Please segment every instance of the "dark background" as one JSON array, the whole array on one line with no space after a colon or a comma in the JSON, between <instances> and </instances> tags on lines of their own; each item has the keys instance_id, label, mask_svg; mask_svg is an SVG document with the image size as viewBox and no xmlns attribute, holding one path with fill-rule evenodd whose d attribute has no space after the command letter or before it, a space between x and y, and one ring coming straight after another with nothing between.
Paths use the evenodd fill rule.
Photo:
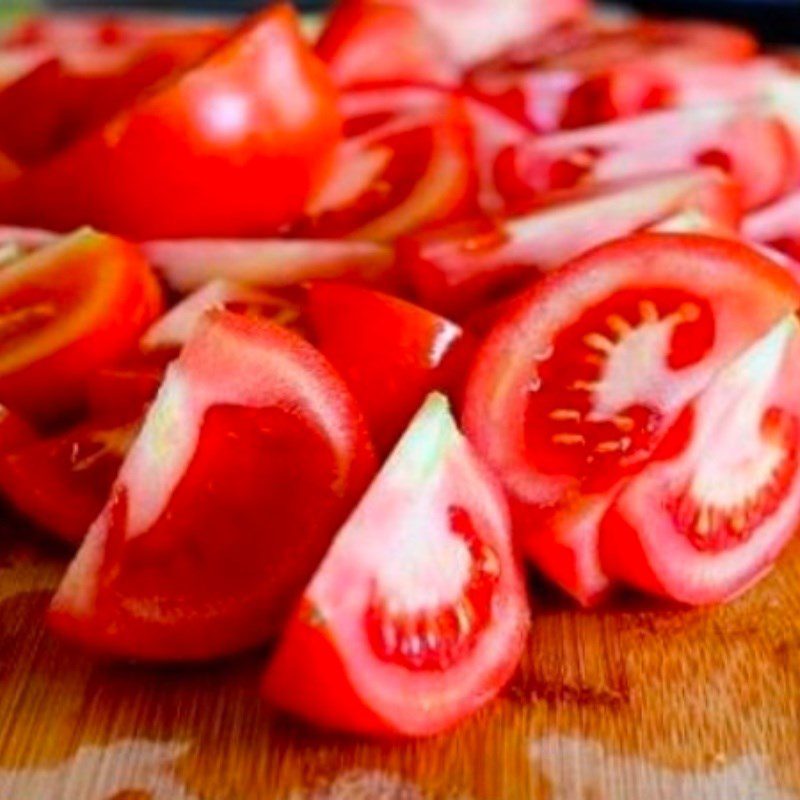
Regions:
<instances>
[{"instance_id":1,"label":"dark background","mask_svg":"<svg viewBox=\"0 0 800 800\"><path fill-rule=\"evenodd\" d=\"M756 30L765 38L772 41L800 41L800 0L628 0L626 4L652 14L689 16L726 19L742 23ZM195 9L199 11L236 12L263 6L265 0L51 0L53 4L74 7L99 7L122 6L141 8ZM322 9L328 4L323 0L296 0L296 4L305 9Z\"/></svg>"}]
</instances>

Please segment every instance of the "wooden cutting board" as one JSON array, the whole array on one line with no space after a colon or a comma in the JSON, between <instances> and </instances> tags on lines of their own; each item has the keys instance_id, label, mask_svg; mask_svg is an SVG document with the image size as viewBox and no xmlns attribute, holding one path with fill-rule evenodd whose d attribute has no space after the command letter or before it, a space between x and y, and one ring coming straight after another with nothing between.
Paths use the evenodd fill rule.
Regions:
<instances>
[{"instance_id":1,"label":"wooden cutting board","mask_svg":"<svg viewBox=\"0 0 800 800\"><path fill-rule=\"evenodd\" d=\"M205 668L158 670L100 663L59 643L44 630L41 618L67 559L11 531L0 535L0 800L517 800L788 800L800 797L800 542L793 546L773 575L738 602L724 608L686 612L631 598L603 611L581 612L538 588L533 634L520 672L502 698L457 731L429 741L390 745L320 734L274 715L257 701L256 688L264 653Z\"/></svg>"}]
</instances>

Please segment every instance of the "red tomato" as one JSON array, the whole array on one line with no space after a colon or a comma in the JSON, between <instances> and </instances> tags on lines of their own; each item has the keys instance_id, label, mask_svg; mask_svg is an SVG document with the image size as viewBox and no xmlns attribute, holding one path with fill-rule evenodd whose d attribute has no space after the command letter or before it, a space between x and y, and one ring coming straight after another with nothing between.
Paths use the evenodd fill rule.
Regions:
<instances>
[{"instance_id":1,"label":"red tomato","mask_svg":"<svg viewBox=\"0 0 800 800\"><path fill-rule=\"evenodd\" d=\"M703 213L723 227L735 229L740 216L738 187L713 169L616 184L600 189L581 189L557 193L529 206L526 211L508 219L484 218L427 231L401 240L398 249L398 267L408 276L423 304L444 313L459 315L485 304L558 267L598 244L644 229L681 211Z\"/></svg>"},{"instance_id":2,"label":"red tomato","mask_svg":"<svg viewBox=\"0 0 800 800\"><path fill-rule=\"evenodd\" d=\"M760 109L751 105L723 104L714 106L654 112L629 121L611 123L532 139L503 154L497 165L497 180L502 192L512 201L521 195L523 201L532 193L589 184L657 175L666 171L692 168L701 165L715 166L732 175L742 186L745 207L749 209L766 203L778 196L795 181L797 149L780 115L765 105Z\"/></svg>"},{"instance_id":3,"label":"red tomato","mask_svg":"<svg viewBox=\"0 0 800 800\"><path fill-rule=\"evenodd\" d=\"M525 643L528 620L524 586L512 549L507 508L502 492L456 428L441 395L430 396L363 499L336 538L283 635L265 675L263 691L270 703L321 725L340 730L399 736L426 736L450 727L490 700L509 679L519 661Z\"/></svg>"},{"instance_id":4,"label":"red tomato","mask_svg":"<svg viewBox=\"0 0 800 800\"><path fill-rule=\"evenodd\" d=\"M388 243L398 236L429 223L463 215L476 207L476 190L469 124L461 106L454 102L432 117L428 114L396 120L342 144L332 175L308 204L306 218L295 227L295 234L330 238L343 237Z\"/></svg>"},{"instance_id":5,"label":"red tomato","mask_svg":"<svg viewBox=\"0 0 800 800\"><path fill-rule=\"evenodd\" d=\"M21 417L15 414L6 408L0 407L0 453L4 453L30 443L37 439L37 435L33 428Z\"/></svg>"},{"instance_id":6,"label":"red tomato","mask_svg":"<svg viewBox=\"0 0 800 800\"><path fill-rule=\"evenodd\" d=\"M118 418L131 417L142 413L143 409L153 400L163 381L167 366L178 354L174 349L162 349L145 353L139 352L117 364L97 371L91 377L88 384L88 404L93 416L103 418Z\"/></svg>"},{"instance_id":7,"label":"red tomato","mask_svg":"<svg viewBox=\"0 0 800 800\"><path fill-rule=\"evenodd\" d=\"M71 67L58 58L49 59L0 91L0 116L4 121L0 134L0 148L21 163L32 164L50 157L84 133L101 124L130 105L158 82L180 70L196 63L222 42L220 36L212 34L184 34L160 38L129 53L117 63L105 65L102 61L89 70Z\"/></svg>"},{"instance_id":8,"label":"red tomato","mask_svg":"<svg viewBox=\"0 0 800 800\"><path fill-rule=\"evenodd\" d=\"M600 247L536 284L494 328L478 353L466 389L463 425L476 447L498 473L513 500L520 543L550 577L583 602L594 600L609 585L599 564L596 528L624 482L645 466L682 411L710 383L710 379L800 304L800 286L776 264L741 243L697 235L641 234Z\"/></svg>"},{"instance_id":9,"label":"red tomato","mask_svg":"<svg viewBox=\"0 0 800 800\"><path fill-rule=\"evenodd\" d=\"M431 312L400 299L362 288L330 283L317 283L310 288L308 302L309 321L314 342L342 375L362 408L379 452L389 451L429 393L435 390L454 392L458 389L472 349L471 343L457 325Z\"/></svg>"},{"instance_id":10,"label":"red tomato","mask_svg":"<svg viewBox=\"0 0 800 800\"><path fill-rule=\"evenodd\" d=\"M335 279L377 284L390 283L394 254L388 246L370 242L281 239L257 240L231 240L190 239L182 240L144 242L141 248L169 286L179 292L192 291L215 279L226 279L269 288L281 288L316 279ZM0 227L0 243L4 240L3 231Z\"/></svg>"},{"instance_id":11,"label":"red tomato","mask_svg":"<svg viewBox=\"0 0 800 800\"><path fill-rule=\"evenodd\" d=\"M800 328L793 314L716 377L700 397L686 409L665 441L662 451L623 491L602 523L601 546L602 563L608 574L648 591L690 604L718 603L731 599L753 585L770 567L796 531L800 510Z\"/></svg>"},{"instance_id":12,"label":"red tomato","mask_svg":"<svg viewBox=\"0 0 800 800\"><path fill-rule=\"evenodd\" d=\"M430 82L446 85L456 85L459 80L459 69L445 54L443 44L413 10L388 3L375 3L368 0L340 0L328 17L327 23L316 46L316 52L326 63L336 83L341 86L363 85L383 81Z\"/></svg>"},{"instance_id":13,"label":"red tomato","mask_svg":"<svg viewBox=\"0 0 800 800\"><path fill-rule=\"evenodd\" d=\"M107 501L113 483L125 455L139 428L141 407L138 414L127 418L92 420L53 437L39 440L3 452L0 456L0 492L18 512L46 531L71 544L79 544Z\"/></svg>"},{"instance_id":14,"label":"red tomato","mask_svg":"<svg viewBox=\"0 0 800 800\"><path fill-rule=\"evenodd\" d=\"M161 311L161 293L146 261L136 248L117 239L86 229L11 263L0 272L0 402L23 414L50 418L79 404L85 397L87 381L94 372L117 361L135 346L141 333Z\"/></svg>"},{"instance_id":15,"label":"red tomato","mask_svg":"<svg viewBox=\"0 0 800 800\"><path fill-rule=\"evenodd\" d=\"M635 20L616 24L572 26L534 41L527 40L497 58L476 68L467 79L470 91L541 132L590 125L640 113L655 108L753 96L762 88L766 74L743 61L757 52L757 41L744 30L714 23Z\"/></svg>"},{"instance_id":16,"label":"red tomato","mask_svg":"<svg viewBox=\"0 0 800 800\"><path fill-rule=\"evenodd\" d=\"M60 633L90 648L116 656L155 660L198 660L229 654L264 642L279 629L372 472L373 456L357 407L338 376L318 352L298 336L268 322L222 311L211 312L173 365L122 468L109 500L67 573L52 605L51 622Z\"/></svg>"},{"instance_id":17,"label":"red tomato","mask_svg":"<svg viewBox=\"0 0 800 800\"><path fill-rule=\"evenodd\" d=\"M86 223L136 239L196 236L255 236L274 230L299 215L309 194L326 172L340 131L335 91L323 68L305 44L290 6L279 5L254 18L239 34L200 65L183 74L85 138L5 186L0 197L0 219L62 230Z\"/></svg>"}]
</instances>

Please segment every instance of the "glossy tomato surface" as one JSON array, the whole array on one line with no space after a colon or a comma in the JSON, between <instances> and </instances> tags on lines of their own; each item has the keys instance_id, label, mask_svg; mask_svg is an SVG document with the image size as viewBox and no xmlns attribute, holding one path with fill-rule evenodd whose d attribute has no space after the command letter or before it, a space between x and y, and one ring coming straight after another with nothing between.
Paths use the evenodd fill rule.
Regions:
<instances>
[{"instance_id":1,"label":"glossy tomato surface","mask_svg":"<svg viewBox=\"0 0 800 800\"><path fill-rule=\"evenodd\" d=\"M418 414L363 499L336 538L277 647L264 678L263 691L270 703L328 728L393 736L423 736L448 728L489 701L509 679L521 656L529 621L524 586L513 551L508 513L503 493L457 429L442 396L432 395Z\"/></svg>"},{"instance_id":2,"label":"glossy tomato surface","mask_svg":"<svg viewBox=\"0 0 800 800\"><path fill-rule=\"evenodd\" d=\"M698 235L642 234L599 247L536 285L499 321L479 351L467 387L463 420L470 439L501 477L514 502L519 540L548 576L586 603L608 588L597 550L597 527L622 483L645 466L682 411L710 382L717 371L732 361L798 305L800 290L792 277L770 260L742 244Z\"/></svg>"},{"instance_id":3,"label":"glossy tomato surface","mask_svg":"<svg viewBox=\"0 0 800 800\"><path fill-rule=\"evenodd\" d=\"M160 289L145 259L135 247L118 239L85 229L12 262L0 272L0 401L22 414L51 418L78 405L85 399L87 382L95 371L114 363L135 347L141 333L162 310Z\"/></svg>"},{"instance_id":4,"label":"glossy tomato surface","mask_svg":"<svg viewBox=\"0 0 800 800\"><path fill-rule=\"evenodd\" d=\"M95 650L116 656L163 661L217 658L264 642L278 631L373 470L372 452L358 409L344 385L322 356L299 337L271 323L225 312L212 312L173 364L112 489L111 497L73 562L53 602L50 621L61 634Z\"/></svg>"},{"instance_id":5,"label":"glossy tomato surface","mask_svg":"<svg viewBox=\"0 0 800 800\"><path fill-rule=\"evenodd\" d=\"M195 68L190 69L68 149L3 187L0 197L0 217L62 231L86 223L135 239L193 236L254 236L272 231L299 215L310 192L325 174L340 131L335 91L324 69L304 41L295 16L288 5L278 5L251 19L228 43Z\"/></svg>"},{"instance_id":6,"label":"glossy tomato surface","mask_svg":"<svg viewBox=\"0 0 800 800\"><path fill-rule=\"evenodd\" d=\"M456 393L467 368L472 350L472 342L456 324L409 302L364 288L331 283L316 283L309 289L308 312L313 339L321 351L341 373L363 410L379 452L389 451L429 393L435 390Z\"/></svg>"}]
</instances>

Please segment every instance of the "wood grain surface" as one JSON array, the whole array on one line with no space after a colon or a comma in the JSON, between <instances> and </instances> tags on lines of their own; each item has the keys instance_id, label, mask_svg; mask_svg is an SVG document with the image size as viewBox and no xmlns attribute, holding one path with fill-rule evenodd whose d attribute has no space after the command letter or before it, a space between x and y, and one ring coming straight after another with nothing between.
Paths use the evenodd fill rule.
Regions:
<instances>
[{"instance_id":1,"label":"wood grain surface","mask_svg":"<svg viewBox=\"0 0 800 800\"><path fill-rule=\"evenodd\" d=\"M67 557L13 530L0 535L0 800L517 800L787 800L800 797L800 542L792 547L774 574L741 600L725 608L687 612L628 597L606 610L582 612L534 586L535 621L528 651L519 673L502 698L455 732L429 741L398 744L374 743L317 733L273 714L258 701L256 687L265 652L204 668L161 670L101 663L54 640L42 625L42 616Z\"/></svg>"}]
</instances>

